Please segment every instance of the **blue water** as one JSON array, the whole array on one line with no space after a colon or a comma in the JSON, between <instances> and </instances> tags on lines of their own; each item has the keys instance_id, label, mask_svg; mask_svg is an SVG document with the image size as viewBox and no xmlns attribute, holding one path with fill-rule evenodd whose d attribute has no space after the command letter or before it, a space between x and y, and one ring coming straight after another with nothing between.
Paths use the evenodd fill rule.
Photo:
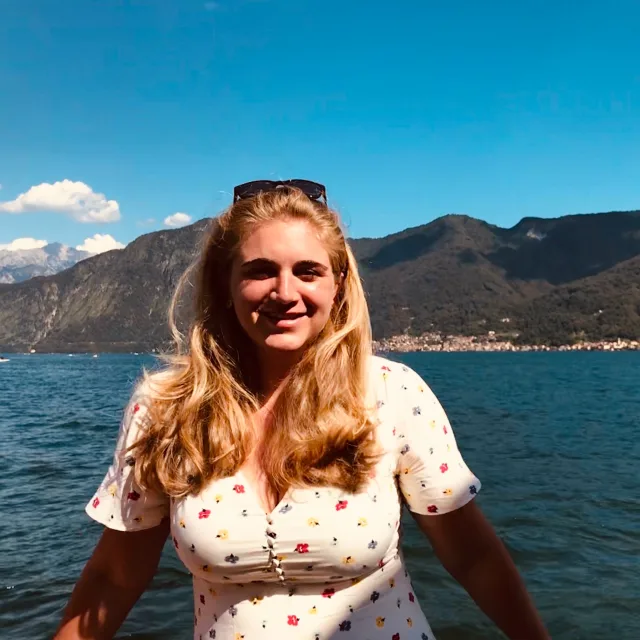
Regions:
<instances>
[{"instance_id":1,"label":"blue water","mask_svg":"<svg viewBox=\"0 0 640 640\"><path fill-rule=\"evenodd\" d=\"M640 639L640 394L638 390L640 353L469 353L465 354L412 354L394 357L417 369L429 382L448 411L465 458L484 484L477 500L506 543L526 581L554 639ZM101 531L82 511L106 470L112 453L121 412L141 365L154 366L152 357L127 355L75 356L47 355L12 355L10 362L0 364L0 638L26 640L50 637L75 582ZM501 637L456 583L446 575L413 525L407 521L406 556L422 604L440 640L475 640ZM167 544L157 578L130 615L117 637L143 639L189 639L192 633L190 578Z\"/></svg>"}]
</instances>

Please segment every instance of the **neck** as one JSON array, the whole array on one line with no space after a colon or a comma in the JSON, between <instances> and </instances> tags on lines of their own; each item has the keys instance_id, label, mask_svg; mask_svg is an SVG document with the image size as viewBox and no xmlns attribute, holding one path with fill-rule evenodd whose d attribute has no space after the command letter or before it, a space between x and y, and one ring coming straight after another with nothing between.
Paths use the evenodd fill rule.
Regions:
<instances>
[{"instance_id":1,"label":"neck","mask_svg":"<svg viewBox=\"0 0 640 640\"><path fill-rule=\"evenodd\" d=\"M260 389L262 397L267 400L273 396L278 394L284 385L293 368L300 359L300 354L296 352L289 353L265 353L261 354L260 363Z\"/></svg>"}]
</instances>

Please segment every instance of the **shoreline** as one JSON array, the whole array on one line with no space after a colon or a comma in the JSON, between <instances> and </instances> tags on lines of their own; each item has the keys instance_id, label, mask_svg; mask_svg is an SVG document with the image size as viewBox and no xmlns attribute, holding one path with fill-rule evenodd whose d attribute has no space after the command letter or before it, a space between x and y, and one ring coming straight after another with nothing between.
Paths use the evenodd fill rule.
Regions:
<instances>
[{"instance_id":1,"label":"shoreline","mask_svg":"<svg viewBox=\"0 0 640 640\"><path fill-rule=\"evenodd\" d=\"M640 351L640 341L623 339L591 341L580 341L575 343L555 346L543 344L539 345L524 344L520 345L491 334L487 336L470 336L444 335L437 333L429 333L418 336L401 335L374 341L374 351L383 353L436 352L541 352L592 351Z\"/></svg>"},{"instance_id":2,"label":"shoreline","mask_svg":"<svg viewBox=\"0 0 640 640\"><path fill-rule=\"evenodd\" d=\"M372 341L374 353L441 352L445 353L466 352L547 352L592 351L610 352L615 351L640 351L640 340L618 339L613 340L581 341L571 344L556 345L540 344L516 344L502 336L492 335L492 332L484 336L443 335L436 332L415 336L399 335ZM28 349L24 350L13 348L7 349L5 344L5 349L0 348L0 355L79 355L121 354L158 356L162 351L155 348L150 350L142 348L138 350L112 349L74 349L71 344L68 349L40 351Z\"/></svg>"}]
</instances>

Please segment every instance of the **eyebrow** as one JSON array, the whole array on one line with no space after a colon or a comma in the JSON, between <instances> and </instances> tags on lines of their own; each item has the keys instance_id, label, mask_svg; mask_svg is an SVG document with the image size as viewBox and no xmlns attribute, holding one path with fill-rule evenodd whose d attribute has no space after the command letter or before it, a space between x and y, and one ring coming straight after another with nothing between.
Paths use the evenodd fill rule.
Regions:
<instances>
[{"instance_id":1,"label":"eyebrow","mask_svg":"<svg viewBox=\"0 0 640 640\"><path fill-rule=\"evenodd\" d=\"M240 267L244 270L249 270L258 267L273 267L278 268L278 264L271 260L264 258L257 258L255 259L244 262ZM302 260L294 263L294 269L298 268L307 268L316 269L324 273L328 272L329 268L325 265L314 260Z\"/></svg>"}]
</instances>

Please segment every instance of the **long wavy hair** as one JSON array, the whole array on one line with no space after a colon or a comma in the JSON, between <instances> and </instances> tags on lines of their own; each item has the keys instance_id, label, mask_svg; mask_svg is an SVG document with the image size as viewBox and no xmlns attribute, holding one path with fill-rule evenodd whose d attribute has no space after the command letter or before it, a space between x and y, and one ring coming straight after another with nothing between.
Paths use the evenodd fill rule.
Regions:
<instances>
[{"instance_id":1,"label":"long wavy hair","mask_svg":"<svg viewBox=\"0 0 640 640\"><path fill-rule=\"evenodd\" d=\"M345 239L337 213L321 202L314 202L297 189L288 188L264 193L236 202L211 223L198 259L182 276L169 308L169 323L175 343L175 352L163 356L166 365L155 373L144 372L141 382L149 417L133 447L136 480L144 487L154 487L175 498L197 494L212 480L232 475L241 467L256 444L251 420L258 408L255 347L240 325L229 300L231 267L240 244L259 225L276 220L303 220L313 226L329 255L331 267L339 287L328 322L295 365L273 407L260 454L263 476L268 479L270 491L278 497L294 486L334 486L354 493L363 487L378 455L374 423L367 399L368 362L372 347L369 315L356 261ZM192 320L185 336L177 329L176 312L183 294L194 287Z\"/></svg>"}]
</instances>

